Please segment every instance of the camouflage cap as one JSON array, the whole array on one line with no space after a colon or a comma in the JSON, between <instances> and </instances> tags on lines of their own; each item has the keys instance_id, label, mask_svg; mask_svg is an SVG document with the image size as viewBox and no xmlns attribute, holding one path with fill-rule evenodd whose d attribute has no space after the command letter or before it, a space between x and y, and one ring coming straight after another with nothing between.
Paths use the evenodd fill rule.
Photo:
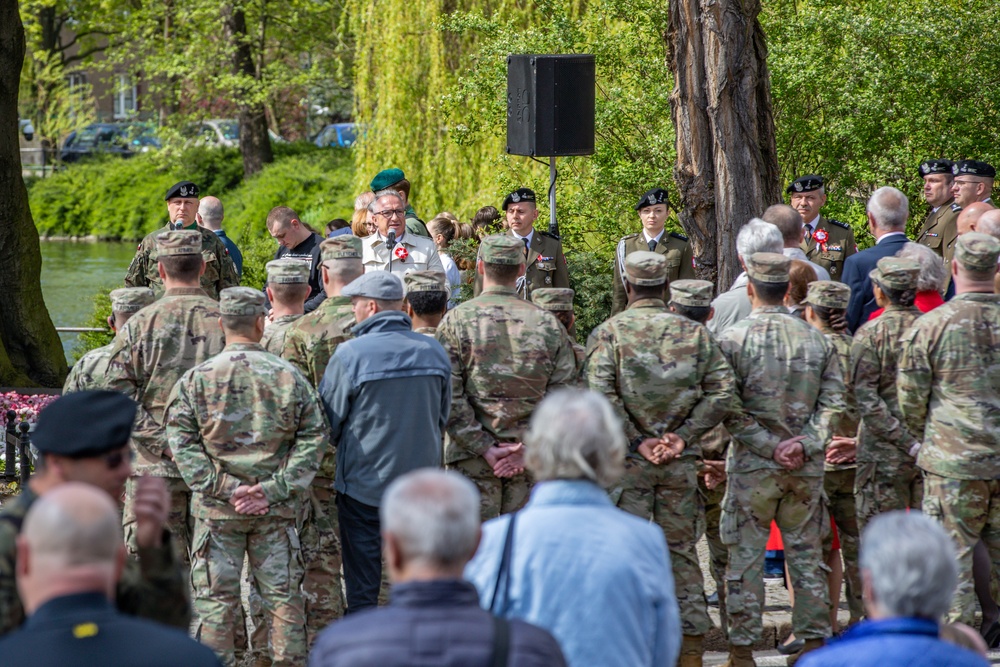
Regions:
<instances>
[{"instance_id":1,"label":"camouflage cap","mask_svg":"<svg viewBox=\"0 0 1000 667\"><path fill-rule=\"evenodd\" d=\"M352 235L342 235L323 240L320 246L321 256L321 261L325 262L329 260L358 258L362 258L362 243L360 238Z\"/></svg>"},{"instance_id":2,"label":"camouflage cap","mask_svg":"<svg viewBox=\"0 0 1000 667\"><path fill-rule=\"evenodd\" d=\"M996 270L1000 253L1000 241L989 235L977 232L969 232L958 237L955 248L954 259L965 269L971 271L989 271Z\"/></svg>"},{"instance_id":3,"label":"camouflage cap","mask_svg":"<svg viewBox=\"0 0 1000 667\"><path fill-rule=\"evenodd\" d=\"M267 282L275 284L285 284L308 283L309 279L310 265L297 259L286 258L269 261L266 265Z\"/></svg>"},{"instance_id":4,"label":"camouflage cap","mask_svg":"<svg viewBox=\"0 0 1000 667\"><path fill-rule=\"evenodd\" d=\"M626 256L625 263L625 270L626 280L634 286L652 286L663 285L667 280L667 270L666 259L662 254L646 251L637 251Z\"/></svg>"},{"instance_id":5,"label":"camouflage cap","mask_svg":"<svg viewBox=\"0 0 1000 667\"><path fill-rule=\"evenodd\" d=\"M846 284L830 280L812 281L808 286L806 297L804 303L825 308L840 309L846 309L850 300L851 289Z\"/></svg>"},{"instance_id":6,"label":"camouflage cap","mask_svg":"<svg viewBox=\"0 0 1000 667\"><path fill-rule=\"evenodd\" d=\"M567 288L540 288L532 291L531 296L532 302L544 309L550 311L573 311L574 290Z\"/></svg>"},{"instance_id":7,"label":"camouflage cap","mask_svg":"<svg viewBox=\"0 0 1000 667\"><path fill-rule=\"evenodd\" d=\"M515 265L524 264L526 259L525 248L523 242L511 236L503 235L494 235L483 238L478 255L485 262L491 264Z\"/></svg>"},{"instance_id":8,"label":"camouflage cap","mask_svg":"<svg viewBox=\"0 0 1000 667\"><path fill-rule=\"evenodd\" d=\"M156 299L154 293L149 287L133 287L129 288L122 288L116 289L110 292L110 298L113 312L122 313L133 313L150 304Z\"/></svg>"},{"instance_id":9,"label":"camouflage cap","mask_svg":"<svg viewBox=\"0 0 1000 667\"><path fill-rule=\"evenodd\" d=\"M877 266L869 274L870 279L883 287L895 290L916 290L921 269L918 260L896 257L884 257L877 261Z\"/></svg>"},{"instance_id":10,"label":"camouflage cap","mask_svg":"<svg viewBox=\"0 0 1000 667\"><path fill-rule=\"evenodd\" d=\"M445 273L437 271L425 270L407 272L403 278L406 293L417 292L439 292L450 293Z\"/></svg>"},{"instance_id":11,"label":"camouflage cap","mask_svg":"<svg viewBox=\"0 0 1000 667\"><path fill-rule=\"evenodd\" d=\"M753 254L745 263L746 272L750 278L765 283L789 283L789 272L791 260L782 254L778 253L759 252Z\"/></svg>"},{"instance_id":12,"label":"camouflage cap","mask_svg":"<svg viewBox=\"0 0 1000 667\"><path fill-rule=\"evenodd\" d=\"M683 279L670 282L670 301L682 305L690 307L710 307L713 296L714 286L711 282L702 280Z\"/></svg>"},{"instance_id":13,"label":"camouflage cap","mask_svg":"<svg viewBox=\"0 0 1000 667\"><path fill-rule=\"evenodd\" d=\"M162 232L156 236L157 249L160 256L171 256L195 254L200 254L202 249L202 239L201 232L196 229L181 229Z\"/></svg>"},{"instance_id":14,"label":"camouflage cap","mask_svg":"<svg viewBox=\"0 0 1000 667\"><path fill-rule=\"evenodd\" d=\"M265 311L265 297L263 293L253 288L238 286L223 289L220 293L220 314L225 315L248 316L246 315L263 315Z\"/></svg>"}]
</instances>

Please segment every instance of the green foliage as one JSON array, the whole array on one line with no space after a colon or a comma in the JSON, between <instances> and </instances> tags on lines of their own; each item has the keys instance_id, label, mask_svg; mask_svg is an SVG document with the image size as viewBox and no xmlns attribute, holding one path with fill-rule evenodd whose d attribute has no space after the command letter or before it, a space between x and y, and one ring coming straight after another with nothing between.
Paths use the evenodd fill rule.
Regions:
<instances>
[{"instance_id":1,"label":"green foliage","mask_svg":"<svg viewBox=\"0 0 1000 667\"><path fill-rule=\"evenodd\" d=\"M613 265L603 253L587 252L574 252L567 255L571 286L575 290L574 301L574 310L576 318L576 335L578 342L585 345L592 330L610 317L612 304Z\"/></svg>"},{"instance_id":2,"label":"green foliage","mask_svg":"<svg viewBox=\"0 0 1000 667\"><path fill-rule=\"evenodd\" d=\"M108 319L112 314L112 308L109 295L114 287L100 289L93 297L94 308L86 323L82 326L92 328L105 328L103 332L84 332L79 334L72 351L74 363L90 350L110 344L115 334L108 327Z\"/></svg>"},{"instance_id":3,"label":"green foliage","mask_svg":"<svg viewBox=\"0 0 1000 667\"><path fill-rule=\"evenodd\" d=\"M43 50L33 50L25 57L21 79L21 97L26 101L21 107L22 115L33 120L36 137L45 146L58 147L62 138L94 121L96 117L96 110L90 85L78 85L71 88L66 75L66 69L58 56Z\"/></svg>"}]
</instances>

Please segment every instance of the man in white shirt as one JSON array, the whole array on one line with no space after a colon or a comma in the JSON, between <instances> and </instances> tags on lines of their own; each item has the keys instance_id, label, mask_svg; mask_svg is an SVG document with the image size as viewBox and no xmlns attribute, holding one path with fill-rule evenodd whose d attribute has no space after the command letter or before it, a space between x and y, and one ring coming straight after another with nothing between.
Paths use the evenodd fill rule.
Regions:
<instances>
[{"instance_id":1,"label":"man in white shirt","mask_svg":"<svg viewBox=\"0 0 1000 667\"><path fill-rule=\"evenodd\" d=\"M377 192L369 207L377 228L376 233L364 239L362 260L365 272L378 271L388 271L401 277L410 271L419 270L446 271L432 239L406 233L406 200L397 190L384 190Z\"/></svg>"}]
</instances>

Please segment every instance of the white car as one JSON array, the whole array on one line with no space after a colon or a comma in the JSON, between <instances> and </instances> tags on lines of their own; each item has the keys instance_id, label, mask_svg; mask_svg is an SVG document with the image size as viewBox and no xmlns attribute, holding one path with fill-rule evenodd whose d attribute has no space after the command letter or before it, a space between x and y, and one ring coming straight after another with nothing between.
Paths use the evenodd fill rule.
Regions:
<instances>
[{"instance_id":1,"label":"white car","mask_svg":"<svg viewBox=\"0 0 1000 667\"><path fill-rule=\"evenodd\" d=\"M214 119L191 123L185 127L183 134L197 145L225 147L239 147L239 121L232 119ZM281 142L285 140L269 129L268 133L272 142Z\"/></svg>"}]
</instances>

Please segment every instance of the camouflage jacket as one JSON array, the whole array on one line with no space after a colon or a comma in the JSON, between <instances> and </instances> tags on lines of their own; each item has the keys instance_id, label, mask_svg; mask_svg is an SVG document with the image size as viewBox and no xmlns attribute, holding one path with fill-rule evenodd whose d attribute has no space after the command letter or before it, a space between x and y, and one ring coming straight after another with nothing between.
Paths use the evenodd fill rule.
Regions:
<instances>
[{"instance_id":1,"label":"camouflage jacket","mask_svg":"<svg viewBox=\"0 0 1000 667\"><path fill-rule=\"evenodd\" d=\"M742 402L742 411L724 422L733 439L727 462L729 473L769 469L784 469L772 459L776 446L782 441L801 434L807 437L802 442L805 457L805 466L789 474L800 476L822 476L824 469L824 451L831 438L833 418L845 410L843 377L832 346L820 332L797 318L789 316L784 306L766 306L755 309L750 315L719 335L719 343L736 374L737 390Z\"/></svg>"},{"instance_id":2,"label":"camouflage jacket","mask_svg":"<svg viewBox=\"0 0 1000 667\"><path fill-rule=\"evenodd\" d=\"M493 286L484 289L481 295L456 307L447 314L438 329L437 338L448 354L452 365L452 405L445 446L445 463L452 463L480 455L499 442L519 442L532 412L539 401L553 389L574 385L576 378L576 361L570 340L559 322L553 315L530 302L519 299L512 288Z\"/></svg>"},{"instance_id":3,"label":"camouflage jacket","mask_svg":"<svg viewBox=\"0 0 1000 667\"><path fill-rule=\"evenodd\" d=\"M907 428L899 408L897 384L897 367L904 333L921 314L916 307L889 306L879 317L866 323L856 332L851 351L851 371L857 404L864 407L859 433L857 459L859 463L872 462L883 464L889 469L915 460L909 454L909 450L918 439Z\"/></svg>"},{"instance_id":4,"label":"camouflage jacket","mask_svg":"<svg viewBox=\"0 0 1000 667\"><path fill-rule=\"evenodd\" d=\"M933 474L960 479L992 480L1000 477L1000 295L983 293L963 293L941 306L921 316L904 335L897 376L900 409L907 427L923 443L916 460L920 468Z\"/></svg>"},{"instance_id":5,"label":"camouflage jacket","mask_svg":"<svg viewBox=\"0 0 1000 667\"><path fill-rule=\"evenodd\" d=\"M222 351L224 344L224 335L219 323L219 303L211 299L199 288L176 288L167 291L163 297L134 315L116 337L109 366L107 386L122 392L140 403L132 438L137 454L137 471L141 474L169 477L180 477L174 462L164 456L166 437L163 420L167 400L175 383L189 369Z\"/></svg>"},{"instance_id":6,"label":"camouflage jacket","mask_svg":"<svg viewBox=\"0 0 1000 667\"><path fill-rule=\"evenodd\" d=\"M137 557L128 555L117 587L116 606L122 612L173 626L187 631L190 620L190 607L187 596L188 582L180 563L175 559L169 533L164 532L164 546L148 549L140 548ZM29 484L14 498L7 500L0 511L0 637L14 630L23 622L25 615L15 580L16 540L27 512L38 497Z\"/></svg>"},{"instance_id":7,"label":"camouflage jacket","mask_svg":"<svg viewBox=\"0 0 1000 667\"><path fill-rule=\"evenodd\" d=\"M81 357L73 366L65 381L62 393L95 389L103 387L106 381L113 343L91 350Z\"/></svg>"},{"instance_id":8,"label":"camouflage jacket","mask_svg":"<svg viewBox=\"0 0 1000 667\"><path fill-rule=\"evenodd\" d=\"M858 434L860 418L857 401L853 387L851 368L851 351L852 339L849 335L836 333L831 330L823 330L827 340L831 344L841 370L845 391L843 396L846 407L844 411L834 416L831 425L832 431L831 435L856 438ZM824 462L825 471L831 471L855 468L857 463L832 464Z\"/></svg>"},{"instance_id":9,"label":"camouflage jacket","mask_svg":"<svg viewBox=\"0 0 1000 667\"><path fill-rule=\"evenodd\" d=\"M223 241L212 231L199 226L194 226L202 235L202 256L205 262L205 271L201 278L201 287L210 298L217 300L222 289L240 285L240 278L234 263ZM151 287L158 298L163 294L164 288L158 272L158 253L156 243L157 235L171 229L166 226L147 235L138 246L135 256L127 271L124 281L126 287Z\"/></svg>"},{"instance_id":10,"label":"camouflage jacket","mask_svg":"<svg viewBox=\"0 0 1000 667\"><path fill-rule=\"evenodd\" d=\"M192 515L208 519L243 519L228 502L237 486L260 483L270 506L267 514L290 519L300 516L302 504L330 441L330 433L318 395L301 372L285 360L267 352L258 344L228 344L222 353L186 372L175 386L167 406L167 439L182 477L192 490Z\"/></svg>"},{"instance_id":11,"label":"camouflage jacket","mask_svg":"<svg viewBox=\"0 0 1000 667\"><path fill-rule=\"evenodd\" d=\"M289 361L303 372L314 388L318 388L330 358L338 345L352 336L350 332L355 323L350 297L328 297L313 311L301 317L288 327L280 356Z\"/></svg>"},{"instance_id":12,"label":"camouflage jacket","mask_svg":"<svg viewBox=\"0 0 1000 667\"><path fill-rule=\"evenodd\" d=\"M629 442L674 433L686 442L685 455L700 456L699 442L704 435L740 407L735 392L735 377L720 349L704 326L667 310L661 299L641 299L601 325L591 337L585 369L588 387L608 397L622 421Z\"/></svg>"},{"instance_id":13,"label":"camouflage jacket","mask_svg":"<svg viewBox=\"0 0 1000 667\"><path fill-rule=\"evenodd\" d=\"M302 317L301 314L281 316L267 325L260 343L263 348L268 352L280 356L283 349L286 336L289 325Z\"/></svg>"}]
</instances>

